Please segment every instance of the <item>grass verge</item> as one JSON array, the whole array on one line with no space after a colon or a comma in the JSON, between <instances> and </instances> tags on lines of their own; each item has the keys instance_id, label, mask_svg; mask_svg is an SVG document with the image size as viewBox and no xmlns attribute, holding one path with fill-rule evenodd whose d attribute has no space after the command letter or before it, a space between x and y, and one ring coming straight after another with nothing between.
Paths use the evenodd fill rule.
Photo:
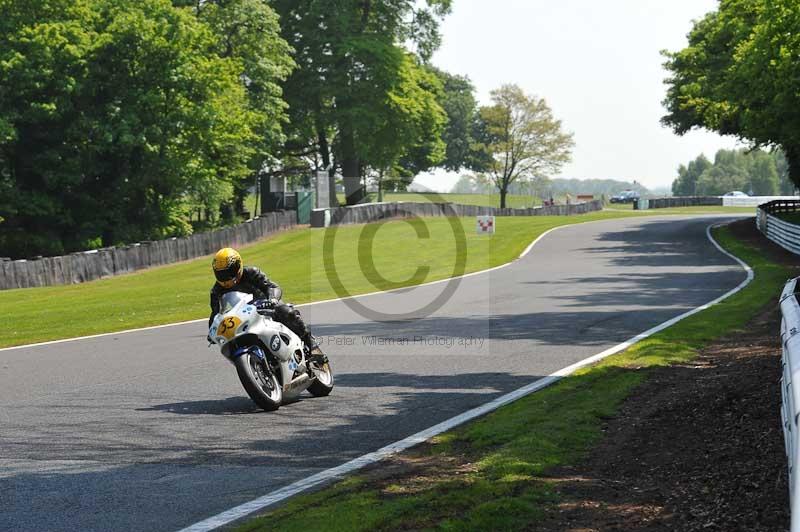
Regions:
<instances>
[{"instance_id":1,"label":"grass verge","mask_svg":"<svg viewBox=\"0 0 800 532\"><path fill-rule=\"evenodd\" d=\"M376 476L371 470L351 477L321 492L297 497L284 506L239 527L238 532L269 530L385 530L408 529L478 530L510 530L530 528L543 513L544 508L556 500L555 489L541 476L554 466L574 464L600 439L603 421L614 414L623 400L657 367L689 361L712 340L741 329L756 312L766 304L773 304L789 273L785 267L775 263L733 237L727 228L715 230L715 237L722 246L748 263L754 269L755 279L745 289L721 303L688 318L617 355L581 371L540 392L520 400L470 424L435 438L430 444L412 451L410 461L424 462L428 466L409 475ZM388 464L380 464L373 469L379 470Z\"/></svg>"},{"instance_id":2,"label":"grass verge","mask_svg":"<svg viewBox=\"0 0 800 532\"><path fill-rule=\"evenodd\" d=\"M459 257L464 263L464 273L478 271L511 261L534 239L549 229L563 225L631 216L631 213L601 212L571 217L519 217L499 218L497 232L493 237L475 235L474 218L457 219L457 224L464 231L466 246L461 253L457 250L448 218L429 218L412 225L404 221L387 221L378 227L373 242L361 238L366 226L341 226L336 229L334 261L326 261L322 254L324 236L328 230L308 229L288 231L256 244L241 248L245 263L260 266L283 287L285 300L302 303L338 297L327 277L334 267L349 294L360 294L451 277ZM6 326L0 330L0 347L5 347L202 318L209 313L208 293L213 281L209 266L210 258L201 258L189 262L145 270L137 273L74 285L0 291L0 315L7 317ZM372 256L372 266L364 268L363 256Z\"/></svg>"}]
</instances>

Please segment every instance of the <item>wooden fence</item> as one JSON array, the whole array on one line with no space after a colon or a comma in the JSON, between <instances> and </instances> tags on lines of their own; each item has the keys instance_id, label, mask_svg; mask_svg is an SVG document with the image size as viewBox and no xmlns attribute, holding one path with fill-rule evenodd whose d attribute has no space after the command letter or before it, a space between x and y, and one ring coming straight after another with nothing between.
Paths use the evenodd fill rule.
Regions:
<instances>
[{"instance_id":1,"label":"wooden fence","mask_svg":"<svg viewBox=\"0 0 800 532\"><path fill-rule=\"evenodd\" d=\"M284 211L267 214L243 224L181 238L142 242L124 246L105 248L62 256L13 261L6 259L0 260L0 290L80 283L97 279L135 271L150 267L169 264L209 255L225 246L238 246L259 240L270 234L296 225L296 211Z\"/></svg>"},{"instance_id":2,"label":"wooden fence","mask_svg":"<svg viewBox=\"0 0 800 532\"><path fill-rule=\"evenodd\" d=\"M421 203L407 202L375 203L326 209L316 209L312 211L311 222L312 227L326 227L332 225L368 223L390 218L445 216L455 216L464 217L490 215L499 216L523 216L566 215L582 214L602 210L602 201L595 200L589 202L566 205L556 205L522 209L490 207L444 203Z\"/></svg>"}]
</instances>

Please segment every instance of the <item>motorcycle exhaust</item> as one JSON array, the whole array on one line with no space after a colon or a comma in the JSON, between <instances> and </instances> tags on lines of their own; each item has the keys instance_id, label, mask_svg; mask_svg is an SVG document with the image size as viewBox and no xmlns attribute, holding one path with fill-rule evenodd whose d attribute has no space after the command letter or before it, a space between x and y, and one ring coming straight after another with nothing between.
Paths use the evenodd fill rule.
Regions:
<instances>
[{"instance_id":1,"label":"motorcycle exhaust","mask_svg":"<svg viewBox=\"0 0 800 532\"><path fill-rule=\"evenodd\" d=\"M285 393L294 390L307 384L310 385L311 377L307 374L304 373L297 378L293 380L289 383L283 386L283 392Z\"/></svg>"}]
</instances>

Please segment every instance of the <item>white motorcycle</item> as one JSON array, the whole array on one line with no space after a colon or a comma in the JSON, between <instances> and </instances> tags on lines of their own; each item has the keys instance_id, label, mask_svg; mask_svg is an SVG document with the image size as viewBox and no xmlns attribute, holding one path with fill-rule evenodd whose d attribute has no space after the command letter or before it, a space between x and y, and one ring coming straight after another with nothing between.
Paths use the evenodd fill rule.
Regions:
<instances>
[{"instance_id":1,"label":"white motorcycle","mask_svg":"<svg viewBox=\"0 0 800 532\"><path fill-rule=\"evenodd\" d=\"M211 342L218 345L223 356L234 364L241 382L248 395L260 407L268 411L277 410L281 404L295 399L306 389L315 397L328 396L333 388L333 376L328 358L317 348L311 353L299 337L287 327L273 319L273 305L267 300L254 301L251 294L240 292L228 292L222 296L220 310L212 322L208 337Z\"/></svg>"}]
</instances>

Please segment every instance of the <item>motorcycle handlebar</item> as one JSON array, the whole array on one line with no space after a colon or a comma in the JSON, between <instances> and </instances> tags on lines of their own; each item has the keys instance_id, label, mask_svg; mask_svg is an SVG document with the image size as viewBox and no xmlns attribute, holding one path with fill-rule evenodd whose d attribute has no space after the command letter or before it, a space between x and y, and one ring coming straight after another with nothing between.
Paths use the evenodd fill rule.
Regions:
<instances>
[{"instance_id":1,"label":"motorcycle handlebar","mask_svg":"<svg viewBox=\"0 0 800 532\"><path fill-rule=\"evenodd\" d=\"M273 299L262 299L260 300L256 300L252 303L256 308L258 313L263 316L272 317L274 314L275 308L279 302Z\"/></svg>"},{"instance_id":2,"label":"motorcycle handlebar","mask_svg":"<svg viewBox=\"0 0 800 532\"><path fill-rule=\"evenodd\" d=\"M277 303L274 299L258 299L260 300L255 300L251 303L259 310L273 309Z\"/></svg>"}]
</instances>

